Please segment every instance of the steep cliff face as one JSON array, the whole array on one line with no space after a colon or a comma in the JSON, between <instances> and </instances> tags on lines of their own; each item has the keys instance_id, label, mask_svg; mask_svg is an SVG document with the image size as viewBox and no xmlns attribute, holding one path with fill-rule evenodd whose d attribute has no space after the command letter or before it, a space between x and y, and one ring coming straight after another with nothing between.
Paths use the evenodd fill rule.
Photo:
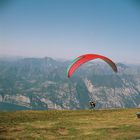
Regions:
<instances>
[{"instance_id":1,"label":"steep cliff face","mask_svg":"<svg viewBox=\"0 0 140 140\"><path fill-rule=\"evenodd\" d=\"M68 61L58 61L51 58L46 57L41 59L33 58L29 58L12 61L0 61L0 103L9 103L26 107L30 109L85 109L89 108L89 100L95 100L97 104L96 108L113 108L118 107L122 108L129 107L140 107L140 66L129 66L122 64L118 64L119 71L118 74L113 73L109 66L104 63L95 61L88 63L83 66L75 73L71 79L67 79L66 72L67 68L70 62Z\"/></svg>"}]
</instances>

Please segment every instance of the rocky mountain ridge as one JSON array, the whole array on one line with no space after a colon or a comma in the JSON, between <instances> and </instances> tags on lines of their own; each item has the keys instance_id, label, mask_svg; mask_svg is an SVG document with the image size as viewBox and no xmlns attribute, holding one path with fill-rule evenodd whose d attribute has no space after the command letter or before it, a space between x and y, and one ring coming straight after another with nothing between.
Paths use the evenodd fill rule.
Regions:
<instances>
[{"instance_id":1,"label":"rocky mountain ridge","mask_svg":"<svg viewBox=\"0 0 140 140\"><path fill-rule=\"evenodd\" d=\"M46 56L45 58L29 58L14 60L15 61L0 60L0 103L9 103L22 106L31 109L89 109L89 101L92 100L96 101L96 108L119 108L140 107L140 65L134 66L117 63L119 73L116 75L106 63L96 61L94 62L90 62L82 66L74 75L70 80L66 74L67 68L71 61L63 61L55 60Z\"/></svg>"}]
</instances>

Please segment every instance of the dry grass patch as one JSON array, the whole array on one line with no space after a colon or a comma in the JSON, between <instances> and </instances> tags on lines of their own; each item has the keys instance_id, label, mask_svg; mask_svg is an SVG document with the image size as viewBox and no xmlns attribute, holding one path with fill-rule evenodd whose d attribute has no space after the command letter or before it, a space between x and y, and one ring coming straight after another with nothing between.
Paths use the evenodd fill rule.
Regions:
<instances>
[{"instance_id":1,"label":"dry grass patch","mask_svg":"<svg viewBox=\"0 0 140 140\"><path fill-rule=\"evenodd\" d=\"M95 110L91 111L87 110L67 111L29 111L9 112L5 113L1 112L0 115L0 139L5 139L33 140L33 139L40 140L56 140L71 139L82 140L80 139L89 140L135 140L140 138L140 120L136 116L136 112L139 112L139 109L121 109L119 110Z\"/></svg>"}]
</instances>

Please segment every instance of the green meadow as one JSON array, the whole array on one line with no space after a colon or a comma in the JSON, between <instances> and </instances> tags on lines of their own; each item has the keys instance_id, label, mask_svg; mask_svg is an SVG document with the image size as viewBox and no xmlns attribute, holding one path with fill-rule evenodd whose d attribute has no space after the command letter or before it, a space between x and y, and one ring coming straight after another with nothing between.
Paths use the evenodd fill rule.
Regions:
<instances>
[{"instance_id":1,"label":"green meadow","mask_svg":"<svg viewBox=\"0 0 140 140\"><path fill-rule=\"evenodd\" d=\"M0 140L64 140L72 140L70 139L79 140L140 140L140 118L137 118L136 113L140 111L140 109L113 109L109 110L73 110L75 111L68 110L64 110L60 111L56 110L40 111L27 111L5 112L0 112Z\"/></svg>"}]
</instances>

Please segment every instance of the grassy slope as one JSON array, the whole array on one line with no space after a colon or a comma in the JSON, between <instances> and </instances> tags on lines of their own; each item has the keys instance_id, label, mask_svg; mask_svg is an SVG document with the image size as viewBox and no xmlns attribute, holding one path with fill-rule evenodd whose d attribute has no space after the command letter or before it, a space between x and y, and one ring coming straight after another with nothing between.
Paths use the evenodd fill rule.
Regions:
<instances>
[{"instance_id":1,"label":"grassy slope","mask_svg":"<svg viewBox=\"0 0 140 140\"><path fill-rule=\"evenodd\" d=\"M54 111L56 110L48 111L30 111L4 112L0 112L0 139L9 139L26 140L30 139L45 140L57 139L58 140L66 139L89 140L133 140L140 139L140 120L136 116L136 112L140 112L140 109L123 109L119 110L88 110L82 111L84 110L74 111Z\"/></svg>"}]
</instances>

